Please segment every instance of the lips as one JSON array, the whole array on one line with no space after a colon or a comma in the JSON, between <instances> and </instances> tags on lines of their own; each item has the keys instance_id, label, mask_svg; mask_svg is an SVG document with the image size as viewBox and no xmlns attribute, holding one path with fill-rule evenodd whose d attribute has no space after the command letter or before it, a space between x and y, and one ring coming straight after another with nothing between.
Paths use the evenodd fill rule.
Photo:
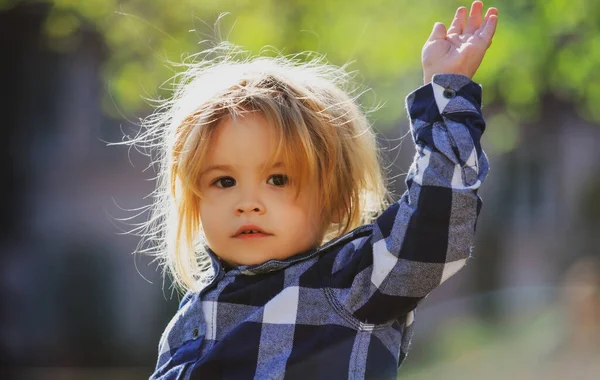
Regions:
<instances>
[{"instance_id":1,"label":"lips","mask_svg":"<svg viewBox=\"0 0 600 380\"><path fill-rule=\"evenodd\" d=\"M259 226L251 224L247 224L242 226L237 230L233 236L234 237L246 237L257 236L255 237L262 236L267 236L272 235L262 230Z\"/></svg>"}]
</instances>

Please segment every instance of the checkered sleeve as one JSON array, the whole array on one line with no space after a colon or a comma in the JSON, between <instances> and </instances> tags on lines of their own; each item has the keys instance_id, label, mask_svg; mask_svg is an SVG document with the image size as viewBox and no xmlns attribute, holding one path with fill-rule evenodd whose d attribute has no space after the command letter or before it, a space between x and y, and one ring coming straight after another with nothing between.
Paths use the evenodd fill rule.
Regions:
<instances>
[{"instance_id":1,"label":"checkered sleeve","mask_svg":"<svg viewBox=\"0 0 600 380\"><path fill-rule=\"evenodd\" d=\"M488 171L488 162L480 144L480 138L486 126L481 113L481 87L465 76L452 74L435 75L432 82L416 90L407 97L406 102L411 124L411 132L416 149L416 154L406 179L406 190L399 200L382 213L373 225L372 233L358 238L342 247L331 264L331 288L342 309L361 321L376 324L386 323L404 316L409 324L417 304L434 289L464 266L472 251L476 222L482 204L477 192Z\"/></svg>"}]
</instances>

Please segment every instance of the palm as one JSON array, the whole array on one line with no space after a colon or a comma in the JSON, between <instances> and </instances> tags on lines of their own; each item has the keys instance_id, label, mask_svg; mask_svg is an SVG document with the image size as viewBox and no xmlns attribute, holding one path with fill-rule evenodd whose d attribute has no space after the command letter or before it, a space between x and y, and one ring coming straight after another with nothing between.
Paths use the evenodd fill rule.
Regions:
<instances>
[{"instance_id":1,"label":"palm","mask_svg":"<svg viewBox=\"0 0 600 380\"><path fill-rule=\"evenodd\" d=\"M423 61L433 61L441 59L444 59L448 61L460 61L464 55L472 52L476 48L480 46L485 46L485 43L481 37L471 34L467 35L468 34L449 34L446 39L439 39L428 44L426 46L423 50Z\"/></svg>"},{"instance_id":2,"label":"palm","mask_svg":"<svg viewBox=\"0 0 600 380\"><path fill-rule=\"evenodd\" d=\"M466 17L466 8L462 7L457 10L456 15L450 27L447 31L444 25L440 23L436 24L431 36L425 44L422 51L422 60L427 82L427 76L437 73L458 73L472 77L479 66L495 32L496 20L498 11L493 7L488 10L486 16L482 19L481 13L483 4L477 0L473 4L468 21Z\"/></svg>"}]
</instances>

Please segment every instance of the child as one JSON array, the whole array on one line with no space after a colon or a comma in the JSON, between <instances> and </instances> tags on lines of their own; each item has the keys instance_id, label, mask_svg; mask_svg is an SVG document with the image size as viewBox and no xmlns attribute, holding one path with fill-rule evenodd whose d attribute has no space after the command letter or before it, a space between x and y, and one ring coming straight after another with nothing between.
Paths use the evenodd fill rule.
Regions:
<instances>
[{"instance_id":1,"label":"child","mask_svg":"<svg viewBox=\"0 0 600 380\"><path fill-rule=\"evenodd\" d=\"M236 61L232 55L191 65L174 97L147 121L148 130L133 142L138 144L160 142L161 162L154 217L149 221L147 240L158 239L162 260L177 285L188 291L160 340L158 362L152 379L224 378L299 379L394 378L407 353L417 306L432 290L463 267L472 250L476 222L481 205L477 192L487 173L489 164L479 142L485 126L481 113L481 87L470 80L478 68L495 32L498 10L491 8L482 20L482 2L475 1L467 21L466 7L459 8L449 30L437 22L423 49L424 86L407 96L407 106L417 153L406 180L407 190L399 201L386 208L387 195L372 130L354 99L340 89L347 73L316 60L304 64L284 58L256 58Z\"/></svg>"}]
</instances>

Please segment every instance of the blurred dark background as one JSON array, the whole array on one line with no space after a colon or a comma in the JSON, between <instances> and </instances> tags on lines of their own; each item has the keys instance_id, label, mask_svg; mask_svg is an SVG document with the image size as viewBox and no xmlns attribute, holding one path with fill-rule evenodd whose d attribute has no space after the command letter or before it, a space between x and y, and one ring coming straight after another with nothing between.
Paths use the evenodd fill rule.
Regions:
<instances>
[{"instance_id":1,"label":"blurred dark background","mask_svg":"<svg viewBox=\"0 0 600 380\"><path fill-rule=\"evenodd\" d=\"M132 255L139 238L121 233L148 215L121 222L150 201L154 172L147 170L148 157L122 146L106 146L136 132L139 119L152 111L149 100L168 96L168 80L175 72L169 61L178 61L202 49L200 41L220 36L255 52L267 44L287 54L313 49L339 65L351 61L359 82L374 89L361 99L366 106L384 105L370 116L386 151L395 194L398 198L414 152L410 139L402 142L408 127L403 103L405 95L421 84L420 50L435 20L449 23L457 6L470 4L446 0L268 1L64 0L0 0L0 71L2 78L0 161L0 268L1 272L0 359L11 378L38 379L148 378L155 364L159 337L175 312L179 301L148 256ZM484 3L500 9L499 31L475 80L484 86L484 114L489 124L484 140L492 170L480 193L484 201L474 256L466 268L436 291L418 309L413 347L399 377L412 379L453 378L517 379L554 378L593 379L600 369L600 3L592 0L516 0ZM230 12L214 27L222 12Z\"/></svg>"}]
</instances>

